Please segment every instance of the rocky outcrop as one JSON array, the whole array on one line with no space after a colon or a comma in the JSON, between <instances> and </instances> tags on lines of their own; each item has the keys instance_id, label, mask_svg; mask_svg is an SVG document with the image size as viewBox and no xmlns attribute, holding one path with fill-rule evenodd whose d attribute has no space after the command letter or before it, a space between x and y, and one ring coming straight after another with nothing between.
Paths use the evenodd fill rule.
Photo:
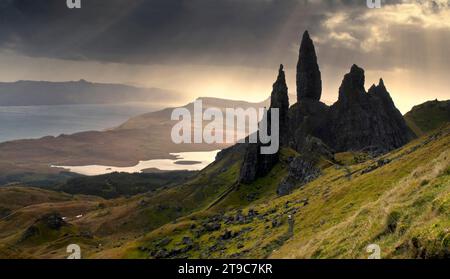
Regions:
<instances>
[{"instance_id":1,"label":"rocky outcrop","mask_svg":"<svg viewBox=\"0 0 450 279\"><path fill-rule=\"evenodd\" d=\"M280 67L277 80L273 86L271 101L271 107L280 108L280 145L290 147L304 156L299 159L294 160L291 164L288 177L281 183L278 191L280 195L288 193L296 186L309 182L319 173L315 167L316 159L321 157L330 160L335 152L354 151L367 151L375 155L385 153L402 146L414 138L414 134L408 127L403 117L396 107L382 79L378 85L373 85L366 93L365 84L365 71L356 65L352 66L350 72L346 74L339 89L339 97L337 102L330 107L320 102L322 87L321 75L313 42L306 30L302 39L297 70L297 104L289 108L288 94L283 66ZM249 183L268 173L278 161L278 154L272 155L260 155L261 144L249 144L246 150L241 172L241 182Z\"/></svg>"},{"instance_id":2,"label":"rocky outcrop","mask_svg":"<svg viewBox=\"0 0 450 279\"><path fill-rule=\"evenodd\" d=\"M305 98L315 100L320 100L322 91L321 73L317 62L317 58L314 45L309 35L308 30L304 32L300 48L300 53L297 68L297 101L299 102Z\"/></svg>"},{"instance_id":3,"label":"rocky outcrop","mask_svg":"<svg viewBox=\"0 0 450 279\"><path fill-rule=\"evenodd\" d=\"M288 176L278 185L277 194L281 196L290 194L294 190L312 181L321 175L321 169L317 166L319 161L324 159L330 161L334 158L332 150L318 138L308 135L304 139L300 148L299 152L301 155L295 158L289 159Z\"/></svg>"},{"instance_id":4,"label":"rocky outcrop","mask_svg":"<svg viewBox=\"0 0 450 279\"><path fill-rule=\"evenodd\" d=\"M51 213L42 217L40 220L41 221L49 228L53 230L58 230L62 227L66 225L67 225L62 216L58 213Z\"/></svg>"},{"instance_id":5,"label":"rocky outcrop","mask_svg":"<svg viewBox=\"0 0 450 279\"><path fill-rule=\"evenodd\" d=\"M275 166L278 161L279 155L278 153L274 154L260 154L262 143L252 143L247 145L247 148L244 156L244 160L241 168L239 182L241 183L248 184L255 181L257 178L262 177L269 173L271 169Z\"/></svg>"},{"instance_id":6,"label":"rocky outcrop","mask_svg":"<svg viewBox=\"0 0 450 279\"><path fill-rule=\"evenodd\" d=\"M345 75L341 86L339 90L339 99L330 109L328 121L329 125L327 129L329 134L325 139L326 143L338 152L353 150L362 150L371 151L377 154L384 153L402 146L415 137L412 131L407 127L406 123L401 114L395 106L382 80L381 79L379 85L371 87L367 94L364 87L365 79L364 70L356 65L353 65L349 73Z\"/></svg>"},{"instance_id":7,"label":"rocky outcrop","mask_svg":"<svg viewBox=\"0 0 450 279\"><path fill-rule=\"evenodd\" d=\"M332 160L334 157L334 151L331 149L321 140L320 139L310 135L308 135L303 142L298 151L300 153L316 159L320 157L324 158L328 160Z\"/></svg>"},{"instance_id":8,"label":"rocky outcrop","mask_svg":"<svg viewBox=\"0 0 450 279\"><path fill-rule=\"evenodd\" d=\"M60 230L63 226L67 226L68 225L64 220L62 216L58 213L49 213L36 220L35 223L26 229L19 240L19 243L27 240L32 237L37 236L40 234L42 229L45 228L55 231Z\"/></svg>"},{"instance_id":9,"label":"rocky outcrop","mask_svg":"<svg viewBox=\"0 0 450 279\"><path fill-rule=\"evenodd\" d=\"M315 160L301 156L300 156L295 158L290 162L288 176L282 181L277 190L277 194L281 196L290 194L293 190L301 186L310 182L318 177L321 173L320 169L315 166Z\"/></svg>"}]
</instances>

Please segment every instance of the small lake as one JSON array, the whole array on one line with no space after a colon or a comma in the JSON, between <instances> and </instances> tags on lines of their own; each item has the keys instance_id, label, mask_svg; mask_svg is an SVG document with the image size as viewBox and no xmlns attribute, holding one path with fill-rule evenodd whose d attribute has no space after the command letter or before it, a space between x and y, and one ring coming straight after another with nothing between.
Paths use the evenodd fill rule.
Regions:
<instances>
[{"instance_id":1,"label":"small lake","mask_svg":"<svg viewBox=\"0 0 450 279\"><path fill-rule=\"evenodd\" d=\"M136 166L126 167L103 166L99 165L77 166L50 166L52 167L63 168L71 172L89 176L106 174L115 172L138 173L148 169L157 169L163 171L179 171L183 170L194 171L202 170L214 161L217 155L220 150L214 150L216 151L202 152L194 152L172 153L170 154L177 157L175 159L157 159L145 161L140 161Z\"/></svg>"},{"instance_id":2,"label":"small lake","mask_svg":"<svg viewBox=\"0 0 450 279\"><path fill-rule=\"evenodd\" d=\"M128 103L126 104L86 105L64 105L42 106L0 106L0 142L22 139L40 138L46 136L58 136L62 134L70 134L83 131L99 130L103 130L120 125L131 117L161 109L161 107L150 104L140 103Z\"/></svg>"}]
</instances>

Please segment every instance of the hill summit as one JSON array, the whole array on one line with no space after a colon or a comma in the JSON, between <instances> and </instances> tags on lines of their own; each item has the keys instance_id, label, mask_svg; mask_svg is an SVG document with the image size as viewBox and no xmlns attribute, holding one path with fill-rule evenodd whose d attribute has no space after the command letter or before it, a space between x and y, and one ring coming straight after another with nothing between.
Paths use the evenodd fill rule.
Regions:
<instances>
[{"instance_id":1,"label":"hill summit","mask_svg":"<svg viewBox=\"0 0 450 279\"><path fill-rule=\"evenodd\" d=\"M283 147L289 147L302 154L307 154L305 161L315 160L317 157L324 156L331 158L330 154L349 151L363 151L378 155L383 154L400 147L412 140L415 136L396 107L382 79L381 78L378 85L373 85L367 92L365 88L365 71L357 65L352 66L349 72L344 77L339 90L339 97L337 102L329 106L320 101L322 93L322 83L320 70L314 44L307 31L304 32L300 46L299 57L297 69L297 103L289 108L288 89L286 83L284 70L282 64L272 92L270 108L278 108L280 115L280 142ZM269 155L258 154L262 144L248 144L241 170L240 182L249 183L267 174L277 162L279 154ZM309 165L309 162L303 162L299 165Z\"/></svg>"}]
</instances>

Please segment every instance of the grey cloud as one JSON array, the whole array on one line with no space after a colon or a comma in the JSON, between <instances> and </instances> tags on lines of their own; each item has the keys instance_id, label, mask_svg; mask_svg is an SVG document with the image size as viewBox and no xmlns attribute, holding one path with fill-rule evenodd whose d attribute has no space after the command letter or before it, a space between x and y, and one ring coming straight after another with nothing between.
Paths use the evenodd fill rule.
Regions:
<instances>
[{"instance_id":1,"label":"grey cloud","mask_svg":"<svg viewBox=\"0 0 450 279\"><path fill-rule=\"evenodd\" d=\"M304 30L309 29L311 34L326 37L330 31L323 27L324 20L331 14L346 11L353 23L361 26L351 31L356 40L364 40L372 34L363 28L373 23L365 22L363 16L368 10L364 1L356 0L188 0L82 0L83 7L79 10L70 10L65 7L65 0L3 0L0 5L0 48L13 50L28 56L143 64L174 64L181 63L192 64L245 65L257 67L272 67L282 62L292 67L296 61L295 49ZM321 63L335 63L335 66L344 66L360 61L368 67L379 68L390 68L401 62L396 59L398 55L390 44L383 45L381 50L369 54L363 51L342 45L332 45L329 39L323 43L317 42ZM403 32L402 42L408 42L417 35L411 30L393 27L394 32ZM385 1L384 5L399 4L401 0ZM420 38L416 40L418 51L425 46L421 43ZM393 58L386 62L381 62L383 57ZM444 35L445 43L448 43L448 35Z\"/></svg>"},{"instance_id":2,"label":"grey cloud","mask_svg":"<svg viewBox=\"0 0 450 279\"><path fill-rule=\"evenodd\" d=\"M318 32L325 13L351 6L361 6L361 1L340 0L336 1L282 0L144 0L83 0L83 7L79 10L70 10L65 7L65 0L7 0L0 5L0 42L2 48L11 48L27 55L33 56L135 63L167 63L176 62L201 63L205 61L213 63L237 63L262 64L271 63L272 57L280 59L289 47L297 42L301 32L308 28Z\"/></svg>"}]
</instances>

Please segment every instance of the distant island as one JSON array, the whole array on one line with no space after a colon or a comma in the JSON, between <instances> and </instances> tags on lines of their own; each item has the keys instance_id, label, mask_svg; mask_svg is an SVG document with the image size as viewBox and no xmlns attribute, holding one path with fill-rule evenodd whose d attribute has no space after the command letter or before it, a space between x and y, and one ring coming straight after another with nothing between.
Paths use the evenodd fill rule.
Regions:
<instances>
[{"instance_id":1,"label":"distant island","mask_svg":"<svg viewBox=\"0 0 450 279\"><path fill-rule=\"evenodd\" d=\"M113 104L131 102L147 102L158 103L174 101L180 95L173 91L157 88L143 88L120 84L113 84L93 83L82 79L78 81L57 82L41 81L34 81L0 82L0 106L25 106L48 105L96 104Z\"/></svg>"}]
</instances>

